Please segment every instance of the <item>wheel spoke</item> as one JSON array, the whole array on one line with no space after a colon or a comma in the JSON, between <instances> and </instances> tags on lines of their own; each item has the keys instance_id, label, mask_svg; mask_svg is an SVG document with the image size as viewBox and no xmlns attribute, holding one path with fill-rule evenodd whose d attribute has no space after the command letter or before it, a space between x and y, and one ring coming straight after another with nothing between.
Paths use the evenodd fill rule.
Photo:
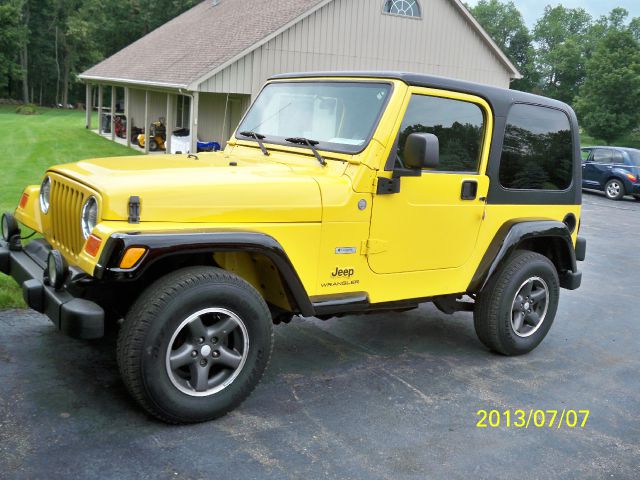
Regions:
<instances>
[{"instance_id":1,"label":"wheel spoke","mask_svg":"<svg viewBox=\"0 0 640 480\"><path fill-rule=\"evenodd\" d=\"M523 325L524 315L522 312L517 312L513 318L512 324L513 328L517 333Z\"/></svg>"},{"instance_id":2,"label":"wheel spoke","mask_svg":"<svg viewBox=\"0 0 640 480\"><path fill-rule=\"evenodd\" d=\"M204 339L207 334L207 330L203 323L201 318L197 317L187 325L190 335L196 340L200 338Z\"/></svg>"},{"instance_id":3,"label":"wheel spoke","mask_svg":"<svg viewBox=\"0 0 640 480\"><path fill-rule=\"evenodd\" d=\"M189 344L185 343L179 348L171 353L170 358L170 365L173 370L177 369L195 361L191 354L194 350L193 346Z\"/></svg>"},{"instance_id":4,"label":"wheel spoke","mask_svg":"<svg viewBox=\"0 0 640 480\"><path fill-rule=\"evenodd\" d=\"M520 311L521 309L521 304L523 301L523 297L519 294L518 294L515 299L512 306L512 312Z\"/></svg>"},{"instance_id":5,"label":"wheel spoke","mask_svg":"<svg viewBox=\"0 0 640 480\"><path fill-rule=\"evenodd\" d=\"M546 298L546 292L543 288L538 290L534 291L533 290L530 296L534 304Z\"/></svg>"},{"instance_id":6,"label":"wheel spoke","mask_svg":"<svg viewBox=\"0 0 640 480\"><path fill-rule=\"evenodd\" d=\"M208 338L215 337L222 339L227 337L232 331L238 327L238 324L231 318L226 318L221 320L207 329L207 334Z\"/></svg>"},{"instance_id":7,"label":"wheel spoke","mask_svg":"<svg viewBox=\"0 0 640 480\"><path fill-rule=\"evenodd\" d=\"M532 327L533 327L537 326L540 321L540 317L538 313L534 312L525 317L524 319L525 323L526 323Z\"/></svg>"},{"instance_id":8,"label":"wheel spoke","mask_svg":"<svg viewBox=\"0 0 640 480\"><path fill-rule=\"evenodd\" d=\"M533 286L533 280L529 279L522 288L520 292L522 296L528 296L531 294Z\"/></svg>"},{"instance_id":9,"label":"wheel spoke","mask_svg":"<svg viewBox=\"0 0 640 480\"><path fill-rule=\"evenodd\" d=\"M209 372L211 363L208 363L204 366L199 363L193 363L190 368L191 376L190 382L193 388L197 391L205 391L208 386Z\"/></svg>"},{"instance_id":10,"label":"wheel spoke","mask_svg":"<svg viewBox=\"0 0 640 480\"><path fill-rule=\"evenodd\" d=\"M242 359L242 355L235 351L225 346L221 346L219 349L220 356L217 358L217 362L230 368L235 369L240 365Z\"/></svg>"}]
</instances>

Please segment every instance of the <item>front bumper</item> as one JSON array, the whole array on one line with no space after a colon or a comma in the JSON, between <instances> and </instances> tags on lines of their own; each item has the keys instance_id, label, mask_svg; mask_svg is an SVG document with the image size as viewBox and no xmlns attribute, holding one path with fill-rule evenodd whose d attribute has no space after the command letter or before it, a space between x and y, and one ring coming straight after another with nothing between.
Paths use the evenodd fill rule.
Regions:
<instances>
[{"instance_id":1,"label":"front bumper","mask_svg":"<svg viewBox=\"0 0 640 480\"><path fill-rule=\"evenodd\" d=\"M51 250L51 246L43 240L35 240L22 248L18 249L10 249L7 242L0 240L0 272L9 275L22 287L24 300L30 308L47 315L58 329L72 337L86 339L92 339L101 338L104 334L104 320L105 316L103 308L94 302L72 295L64 285L59 291L43 283L43 276L48 254Z\"/></svg>"}]
</instances>

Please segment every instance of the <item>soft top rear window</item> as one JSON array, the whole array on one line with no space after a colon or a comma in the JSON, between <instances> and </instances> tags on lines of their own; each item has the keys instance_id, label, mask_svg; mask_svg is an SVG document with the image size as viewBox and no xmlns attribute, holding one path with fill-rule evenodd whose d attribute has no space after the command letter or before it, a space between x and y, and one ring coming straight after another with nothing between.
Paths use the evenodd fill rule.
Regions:
<instances>
[{"instance_id":1,"label":"soft top rear window","mask_svg":"<svg viewBox=\"0 0 640 480\"><path fill-rule=\"evenodd\" d=\"M499 179L502 186L509 189L530 190L566 190L572 184L573 152L573 142L569 119L564 112L551 108L526 104L514 104L508 114L499 172Z\"/></svg>"}]
</instances>

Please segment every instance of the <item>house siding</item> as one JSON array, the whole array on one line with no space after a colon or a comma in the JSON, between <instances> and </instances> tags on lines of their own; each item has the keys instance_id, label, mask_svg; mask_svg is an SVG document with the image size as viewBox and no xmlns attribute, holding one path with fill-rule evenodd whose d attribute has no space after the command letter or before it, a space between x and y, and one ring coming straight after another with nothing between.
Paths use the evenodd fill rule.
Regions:
<instances>
[{"instance_id":1,"label":"house siding","mask_svg":"<svg viewBox=\"0 0 640 480\"><path fill-rule=\"evenodd\" d=\"M206 93L201 93L199 99L198 126L198 136L201 141L209 141L214 140L224 144L234 131L240 120L242 113L248 108L250 97L247 95L233 95Z\"/></svg>"},{"instance_id":2,"label":"house siding","mask_svg":"<svg viewBox=\"0 0 640 480\"><path fill-rule=\"evenodd\" d=\"M148 125L144 126L145 120L144 116L145 112L145 90L131 88L129 92L130 96L129 116L132 126L147 129ZM166 117L166 93L149 91L149 123L155 121L160 117Z\"/></svg>"},{"instance_id":3,"label":"house siding","mask_svg":"<svg viewBox=\"0 0 640 480\"><path fill-rule=\"evenodd\" d=\"M312 14L200 84L200 92L224 92L256 95L267 78L277 73L331 70L395 70L445 76L508 88L510 81L510 72L476 30L457 10L450 0L421 0L422 19L407 18L382 13L383 0L335 0Z\"/></svg>"}]
</instances>

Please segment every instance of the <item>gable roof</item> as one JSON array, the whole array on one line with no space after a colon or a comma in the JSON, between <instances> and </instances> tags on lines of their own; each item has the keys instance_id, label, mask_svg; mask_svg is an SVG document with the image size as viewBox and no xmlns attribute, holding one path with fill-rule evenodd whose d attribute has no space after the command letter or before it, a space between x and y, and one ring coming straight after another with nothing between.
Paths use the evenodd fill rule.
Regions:
<instances>
[{"instance_id":1,"label":"gable roof","mask_svg":"<svg viewBox=\"0 0 640 480\"><path fill-rule=\"evenodd\" d=\"M186 87L195 79L214 69L302 15L310 14L316 6L326 4L327 0L221 0L216 6L212 0L206 0L168 22L81 74L81 79L104 79L121 81L125 83L147 83L161 86Z\"/></svg>"},{"instance_id":2,"label":"gable roof","mask_svg":"<svg viewBox=\"0 0 640 480\"><path fill-rule=\"evenodd\" d=\"M192 89L200 82L214 75L231 63L249 53L277 35L333 0L220 0L216 6L212 0L206 0L175 18L79 75L82 80L98 80L163 87ZM478 32L515 78L520 78L520 74L510 61L466 9L460 0L450 0Z\"/></svg>"}]
</instances>

